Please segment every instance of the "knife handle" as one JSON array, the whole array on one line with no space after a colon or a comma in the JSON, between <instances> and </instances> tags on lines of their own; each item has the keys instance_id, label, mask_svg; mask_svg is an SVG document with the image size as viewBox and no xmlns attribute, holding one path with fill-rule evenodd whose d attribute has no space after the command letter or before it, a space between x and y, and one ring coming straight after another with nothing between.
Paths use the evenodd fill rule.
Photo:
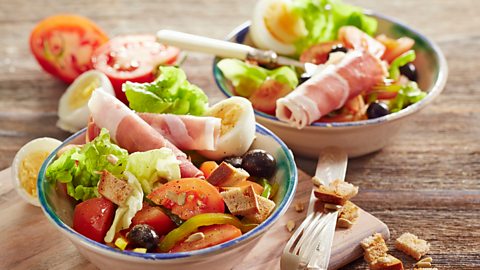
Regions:
<instances>
[{"instance_id":1,"label":"knife handle","mask_svg":"<svg viewBox=\"0 0 480 270\"><path fill-rule=\"evenodd\" d=\"M224 58L234 58L243 60L247 59L247 55L254 53L255 49L247 45L209 38L170 30L159 30L156 35L158 42L168 45L175 46L182 49L187 50L215 55Z\"/></svg>"}]
</instances>

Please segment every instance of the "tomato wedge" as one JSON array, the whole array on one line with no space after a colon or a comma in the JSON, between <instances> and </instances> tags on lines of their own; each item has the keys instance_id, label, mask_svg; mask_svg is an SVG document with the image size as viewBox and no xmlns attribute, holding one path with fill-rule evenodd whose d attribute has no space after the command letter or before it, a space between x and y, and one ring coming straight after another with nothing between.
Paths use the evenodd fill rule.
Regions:
<instances>
[{"instance_id":1,"label":"tomato wedge","mask_svg":"<svg viewBox=\"0 0 480 270\"><path fill-rule=\"evenodd\" d=\"M136 213L132 220L131 228L132 227L138 224L146 224L152 227L159 236L166 234L177 227L170 218L158 207L151 206L147 203L143 203L142 209Z\"/></svg>"},{"instance_id":2,"label":"tomato wedge","mask_svg":"<svg viewBox=\"0 0 480 270\"><path fill-rule=\"evenodd\" d=\"M178 48L164 45L157 42L155 36L151 35L126 35L113 38L107 43L97 49L94 53L92 60L94 68L106 74L110 80L114 88L116 96L124 103L128 103L124 93L122 91L122 84L127 81L142 83L154 81L155 77L154 72L158 65L165 64L172 64L176 62L179 52Z\"/></svg>"},{"instance_id":3,"label":"tomato wedge","mask_svg":"<svg viewBox=\"0 0 480 270\"><path fill-rule=\"evenodd\" d=\"M267 79L258 89L253 92L249 99L251 102L254 109L261 111L268 114L274 115L276 107L276 100L286 95L292 91L287 85L271 79Z\"/></svg>"},{"instance_id":4,"label":"tomato wedge","mask_svg":"<svg viewBox=\"0 0 480 270\"><path fill-rule=\"evenodd\" d=\"M304 63L323 64L328 60L330 52L331 52L334 47L339 45L343 47L343 43L339 41L331 41L329 42L325 42L314 45L309 48L302 53L300 57L300 61Z\"/></svg>"},{"instance_id":5,"label":"tomato wedge","mask_svg":"<svg viewBox=\"0 0 480 270\"><path fill-rule=\"evenodd\" d=\"M30 47L33 54L38 62L45 71L66 82L70 83L82 73L92 68L91 57L94 50L109 40L107 36L94 22L82 16L65 14L52 16L45 19L36 25L30 36Z\"/></svg>"},{"instance_id":6,"label":"tomato wedge","mask_svg":"<svg viewBox=\"0 0 480 270\"><path fill-rule=\"evenodd\" d=\"M73 229L79 233L95 241L102 243L104 242L104 238L113 221L116 206L110 201L102 197L103 198L93 198L85 201L75 206L73 221Z\"/></svg>"},{"instance_id":7,"label":"tomato wedge","mask_svg":"<svg viewBox=\"0 0 480 270\"><path fill-rule=\"evenodd\" d=\"M180 252L196 250L205 248L226 242L227 241L234 239L242 235L241 230L234 226L229 224L219 224L217 225L206 226L200 228L199 231L204 234L204 238L196 241L183 241L175 245L169 252Z\"/></svg>"},{"instance_id":8,"label":"tomato wedge","mask_svg":"<svg viewBox=\"0 0 480 270\"><path fill-rule=\"evenodd\" d=\"M205 180L194 178L186 178L182 179L171 181L153 190L147 197L155 203L171 209L172 213L177 215L184 220L186 220L196 215L203 213L224 213L224 202L218 190L212 185Z\"/></svg>"}]
</instances>

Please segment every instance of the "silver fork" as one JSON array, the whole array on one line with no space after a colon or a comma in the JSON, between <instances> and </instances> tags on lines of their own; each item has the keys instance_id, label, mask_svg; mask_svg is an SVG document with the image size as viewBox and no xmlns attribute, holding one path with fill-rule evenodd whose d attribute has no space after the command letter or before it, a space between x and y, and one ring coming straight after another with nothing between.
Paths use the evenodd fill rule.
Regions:
<instances>
[{"instance_id":1,"label":"silver fork","mask_svg":"<svg viewBox=\"0 0 480 270\"><path fill-rule=\"evenodd\" d=\"M299 226L285 246L281 260L281 270L311 269L327 269L329 261L334 232L338 215L338 211L329 212L319 211L315 208L316 199L312 189L306 218ZM326 148L320 152L315 175L313 183L323 185L327 185L331 182L337 179L343 180L345 176L348 157L344 151L338 148Z\"/></svg>"}]
</instances>

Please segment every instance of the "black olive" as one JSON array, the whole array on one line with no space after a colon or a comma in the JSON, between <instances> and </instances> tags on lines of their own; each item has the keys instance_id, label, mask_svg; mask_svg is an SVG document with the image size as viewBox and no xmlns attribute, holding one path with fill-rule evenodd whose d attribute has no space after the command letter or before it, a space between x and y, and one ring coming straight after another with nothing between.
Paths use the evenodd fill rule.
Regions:
<instances>
[{"instance_id":1,"label":"black olive","mask_svg":"<svg viewBox=\"0 0 480 270\"><path fill-rule=\"evenodd\" d=\"M346 48L341 44L337 44L333 46L330 52L331 53L338 52L342 52L347 53L347 48Z\"/></svg>"},{"instance_id":2,"label":"black olive","mask_svg":"<svg viewBox=\"0 0 480 270\"><path fill-rule=\"evenodd\" d=\"M299 85L303 83L309 79L311 78L311 74L303 73L302 73L299 79Z\"/></svg>"},{"instance_id":3,"label":"black olive","mask_svg":"<svg viewBox=\"0 0 480 270\"><path fill-rule=\"evenodd\" d=\"M415 81L416 82L418 78L417 71L417 70L414 64L413 63L409 63L405 65L400 67L400 73L405 76L411 81Z\"/></svg>"},{"instance_id":4,"label":"black olive","mask_svg":"<svg viewBox=\"0 0 480 270\"><path fill-rule=\"evenodd\" d=\"M241 168L242 162L242 157L232 156L224 159L223 161L228 163L234 167L239 168Z\"/></svg>"},{"instance_id":5,"label":"black olive","mask_svg":"<svg viewBox=\"0 0 480 270\"><path fill-rule=\"evenodd\" d=\"M138 224L133 227L127 234L127 239L136 247L141 247L150 250L154 249L158 246L160 239L158 235L151 226L144 224Z\"/></svg>"},{"instance_id":6,"label":"black olive","mask_svg":"<svg viewBox=\"0 0 480 270\"><path fill-rule=\"evenodd\" d=\"M269 178L274 174L276 167L276 162L273 156L265 151L260 149L255 149L248 152L243 156L242 167L244 169L251 175L253 176Z\"/></svg>"},{"instance_id":7,"label":"black olive","mask_svg":"<svg viewBox=\"0 0 480 270\"><path fill-rule=\"evenodd\" d=\"M389 114L389 110L387 105L385 103L379 102L374 102L369 105L367 109L367 115L369 119L371 119L381 117L386 115Z\"/></svg>"}]
</instances>

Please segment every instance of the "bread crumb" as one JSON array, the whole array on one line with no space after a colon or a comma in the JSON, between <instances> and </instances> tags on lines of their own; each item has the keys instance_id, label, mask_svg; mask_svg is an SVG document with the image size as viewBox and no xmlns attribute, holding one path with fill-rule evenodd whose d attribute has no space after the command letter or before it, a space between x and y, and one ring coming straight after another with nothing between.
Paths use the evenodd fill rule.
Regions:
<instances>
[{"instance_id":1,"label":"bread crumb","mask_svg":"<svg viewBox=\"0 0 480 270\"><path fill-rule=\"evenodd\" d=\"M301 202L297 202L294 207L296 212L300 212L299 213L304 211L304 204Z\"/></svg>"},{"instance_id":2,"label":"bread crumb","mask_svg":"<svg viewBox=\"0 0 480 270\"><path fill-rule=\"evenodd\" d=\"M198 233L191 234L185 241L186 243L193 242L201 240L205 238L205 235L201 232L196 232Z\"/></svg>"},{"instance_id":3,"label":"bread crumb","mask_svg":"<svg viewBox=\"0 0 480 270\"><path fill-rule=\"evenodd\" d=\"M296 226L295 221L291 220L289 220L286 225L287 230L290 232L292 232L294 230L295 226Z\"/></svg>"}]
</instances>

